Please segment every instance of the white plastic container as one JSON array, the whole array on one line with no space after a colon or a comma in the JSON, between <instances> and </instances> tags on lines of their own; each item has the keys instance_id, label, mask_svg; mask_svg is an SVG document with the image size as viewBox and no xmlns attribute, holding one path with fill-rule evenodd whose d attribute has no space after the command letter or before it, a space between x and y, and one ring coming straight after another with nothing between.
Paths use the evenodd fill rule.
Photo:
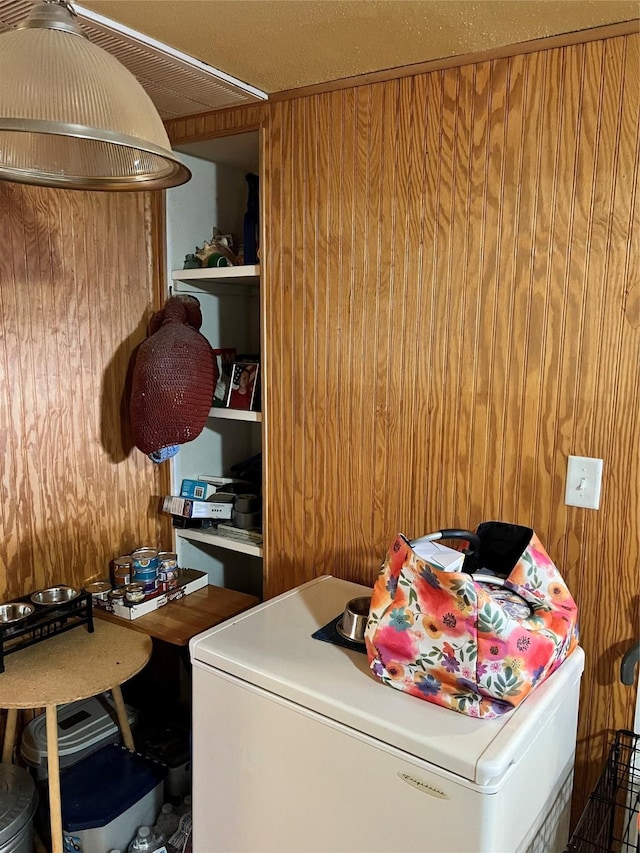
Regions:
<instances>
[{"instance_id":1,"label":"white plastic container","mask_svg":"<svg viewBox=\"0 0 640 853\"><path fill-rule=\"evenodd\" d=\"M67 846L83 853L101 853L113 849L126 850L141 825L153 825L162 805L164 780L167 769L159 763L115 745L108 745L80 762L65 772L61 779L63 830Z\"/></svg>"}]
</instances>

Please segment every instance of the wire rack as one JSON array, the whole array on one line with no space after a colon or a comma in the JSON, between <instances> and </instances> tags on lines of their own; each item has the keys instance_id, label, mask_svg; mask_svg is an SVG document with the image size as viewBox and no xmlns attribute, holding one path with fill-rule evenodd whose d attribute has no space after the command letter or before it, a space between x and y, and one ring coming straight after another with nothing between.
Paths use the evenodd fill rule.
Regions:
<instances>
[{"instance_id":1,"label":"wire rack","mask_svg":"<svg viewBox=\"0 0 640 853\"><path fill-rule=\"evenodd\" d=\"M640 793L640 735L622 730L616 733L615 740L610 749L606 764L575 829L565 853L573 853L577 851L606 851L610 853L640 853L640 834L638 828Z\"/></svg>"},{"instance_id":2,"label":"wire rack","mask_svg":"<svg viewBox=\"0 0 640 853\"><path fill-rule=\"evenodd\" d=\"M38 608L21 623L15 625L7 624L0 624L0 674L5 671L5 656L81 625L86 625L89 632L93 633L92 595L82 592L76 598L69 601ZM30 602L30 596L24 596L11 602Z\"/></svg>"}]
</instances>

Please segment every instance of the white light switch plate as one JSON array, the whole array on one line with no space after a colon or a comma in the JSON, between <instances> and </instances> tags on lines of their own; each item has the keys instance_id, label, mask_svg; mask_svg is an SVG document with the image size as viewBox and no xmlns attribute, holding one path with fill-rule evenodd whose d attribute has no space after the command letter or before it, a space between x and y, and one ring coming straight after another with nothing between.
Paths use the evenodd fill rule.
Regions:
<instances>
[{"instance_id":1,"label":"white light switch plate","mask_svg":"<svg viewBox=\"0 0 640 853\"><path fill-rule=\"evenodd\" d=\"M569 456L568 459L565 498L565 505L594 509L599 509L603 463L603 459L573 456Z\"/></svg>"}]
</instances>

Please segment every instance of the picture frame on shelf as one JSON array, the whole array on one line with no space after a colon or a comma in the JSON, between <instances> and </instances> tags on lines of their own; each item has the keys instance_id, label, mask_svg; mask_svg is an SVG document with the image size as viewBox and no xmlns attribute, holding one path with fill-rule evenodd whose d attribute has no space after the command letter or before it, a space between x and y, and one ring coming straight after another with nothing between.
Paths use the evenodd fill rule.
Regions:
<instances>
[{"instance_id":1,"label":"picture frame on shelf","mask_svg":"<svg viewBox=\"0 0 640 853\"><path fill-rule=\"evenodd\" d=\"M226 407L226 401L229 395L229 391L231 380L231 375L236 356L236 348L214 348L213 352L217 367L218 375L214 392L212 407Z\"/></svg>"},{"instance_id":2,"label":"picture frame on shelf","mask_svg":"<svg viewBox=\"0 0 640 853\"><path fill-rule=\"evenodd\" d=\"M257 401L256 393L259 368L259 362L237 361L232 365L231 378L225 404L227 408L254 411L254 407Z\"/></svg>"}]
</instances>

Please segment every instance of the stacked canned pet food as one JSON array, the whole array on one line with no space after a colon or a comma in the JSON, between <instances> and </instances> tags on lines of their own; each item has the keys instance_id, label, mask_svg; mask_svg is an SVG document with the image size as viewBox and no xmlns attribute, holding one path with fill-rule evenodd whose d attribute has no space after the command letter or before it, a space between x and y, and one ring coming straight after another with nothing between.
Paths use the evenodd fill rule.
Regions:
<instances>
[{"instance_id":1,"label":"stacked canned pet food","mask_svg":"<svg viewBox=\"0 0 640 853\"><path fill-rule=\"evenodd\" d=\"M135 550L131 555L126 555L116 558L113 562L113 580L114 588L111 594L111 599L120 603L124 600L131 604L138 603L157 591L165 592L177 587L177 555L172 552L158 552L155 548L143 547Z\"/></svg>"},{"instance_id":2,"label":"stacked canned pet food","mask_svg":"<svg viewBox=\"0 0 640 853\"><path fill-rule=\"evenodd\" d=\"M144 595L147 595L156 591L158 583L158 567L159 563L157 550L148 547L144 547L136 550L132 553L133 583L142 583Z\"/></svg>"},{"instance_id":3,"label":"stacked canned pet food","mask_svg":"<svg viewBox=\"0 0 640 853\"><path fill-rule=\"evenodd\" d=\"M178 569L177 560L177 555L173 552L159 552L158 557L159 562L158 569L158 582L159 588L163 591L169 591L177 586L178 577L177 573Z\"/></svg>"}]
</instances>

